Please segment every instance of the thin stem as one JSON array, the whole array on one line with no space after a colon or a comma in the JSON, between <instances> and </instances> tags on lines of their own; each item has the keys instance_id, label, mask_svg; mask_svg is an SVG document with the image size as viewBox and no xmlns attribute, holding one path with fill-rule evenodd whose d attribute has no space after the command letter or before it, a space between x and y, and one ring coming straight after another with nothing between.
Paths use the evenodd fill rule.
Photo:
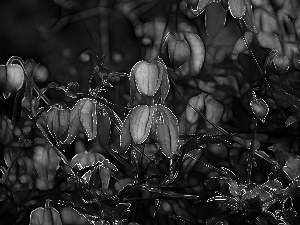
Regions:
<instances>
[{"instance_id":1,"label":"thin stem","mask_svg":"<svg viewBox=\"0 0 300 225\"><path fill-rule=\"evenodd\" d=\"M275 103L277 108L279 109L280 113L284 120L286 120L286 117L282 109L278 104L276 99L275 98L269 83L265 75L265 74L262 69L261 69L259 64L253 52L250 48L248 42L244 36L243 34L244 30L243 31L241 19L239 19L238 22L240 29L241 30L243 39L246 46L249 52L252 59L255 63L255 65L259 71L259 74L263 80L264 84L266 85L266 89L270 92L271 96L273 99Z\"/></svg>"},{"instance_id":2,"label":"thin stem","mask_svg":"<svg viewBox=\"0 0 300 225\"><path fill-rule=\"evenodd\" d=\"M248 161L247 170L248 177L247 179L247 183L250 183L252 172L252 170L255 152L254 147L254 142L256 134L257 126L257 119L253 117L254 126L254 130L253 135L250 146Z\"/></svg>"}]
</instances>

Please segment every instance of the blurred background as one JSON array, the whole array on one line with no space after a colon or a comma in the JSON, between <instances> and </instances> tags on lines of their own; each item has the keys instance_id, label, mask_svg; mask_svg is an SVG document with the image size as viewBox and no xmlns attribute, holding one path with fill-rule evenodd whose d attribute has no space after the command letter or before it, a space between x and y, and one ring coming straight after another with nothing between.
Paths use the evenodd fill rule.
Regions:
<instances>
[{"instance_id":1,"label":"blurred background","mask_svg":"<svg viewBox=\"0 0 300 225\"><path fill-rule=\"evenodd\" d=\"M48 69L50 73L47 83L51 81L56 81L63 85L71 81L76 81L80 83L82 90L87 88L88 77L92 70L92 64L90 61L84 62L79 60L78 57L83 51L92 50L99 55L105 54L107 57L105 64L111 71L129 72L134 63L140 59L141 47L134 33L134 19L130 21L124 13L124 7L128 7L126 4L134 1L82 0L3 0L0 4L0 63L4 65L11 56L16 55L21 57L26 60L31 58L45 65ZM148 3L143 1L142 7L138 6L136 11L140 20L147 20L153 13L157 14L158 9L164 9L161 5L165 1L148 1Z\"/></svg>"}]
</instances>

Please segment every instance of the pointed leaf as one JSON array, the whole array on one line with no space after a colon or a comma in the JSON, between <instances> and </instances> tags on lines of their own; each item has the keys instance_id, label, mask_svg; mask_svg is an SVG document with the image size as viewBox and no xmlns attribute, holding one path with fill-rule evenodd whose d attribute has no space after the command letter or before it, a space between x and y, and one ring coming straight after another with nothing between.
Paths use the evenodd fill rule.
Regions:
<instances>
[{"instance_id":1,"label":"pointed leaf","mask_svg":"<svg viewBox=\"0 0 300 225\"><path fill-rule=\"evenodd\" d=\"M131 115L130 120L130 130L133 141L137 143L138 144L142 144L147 138L150 132L151 125L153 112L154 112L154 107L149 107L146 105L139 105L137 106L131 110L130 115Z\"/></svg>"},{"instance_id":2,"label":"pointed leaf","mask_svg":"<svg viewBox=\"0 0 300 225\"><path fill-rule=\"evenodd\" d=\"M255 150L255 155L256 155L261 158L274 165L280 167L280 165L268 155L263 151L259 150Z\"/></svg>"},{"instance_id":3,"label":"pointed leaf","mask_svg":"<svg viewBox=\"0 0 300 225\"><path fill-rule=\"evenodd\" d=\"M108 114L112 123L114 126L115 127L120 131L121 131L121 127L123 126L123 123L121 119L115 111L110 107L106 105L100 104L100 108L106 109L105 110Z\"/></svg>"},{"instance_id":4,"label":"pointed leaf","mask_svg":"<svg viewBox=\"0 0 300 225\"><path fill-rule=\"evenodd\" d=\"M70 111L68 108L62 109L60 109L55 106L52 106L47 112L47 117L46 121L47 125L47 128L52 137L58 142L62 142L66 137L68 128L69 127Z\"/></svg>"},{"instance_id":5,"label":"pointed leaf","mask_svg":"<svg viewBox=\"0 0 300 225\"><path fill-rule=\"evenodd\" d=\"M157 126L157 130L156 130L158 141L162 150L162 151L166 156L170 158L173 154L177 154L177 150L179 138L179 128L177 119L170 109L162 105L157 105L157 107L160 113L160 119L159 117L156 124Z\"/></svg>"},{"instance_id":6,"label":"pointed leaf","mask_svg":"<svg viewBox=\"0 0 300 225\"><path fill-rule=\"evenodd\" d=\"M70 113L70 119L69 124L68 135L65 141L63 142L66 144L70 144L73 142L77 135L80 130L80 112L83 106L84 102L84 100L80 99L82 100L78 100L71 110Z\"/></svg>"},{"instance_id":7,"label":"pointed leaf","mask_svg":"<svg viewBox=\"0 0 300 225\"><path fill-rule=\"evenodd\" d=\"M126 152L129 148L131 144L132 140L131 134L130 131L130 116L131 118L130 112L125 119L125 120L122 127L120 137L120 148Z\"/></svg>"},{"instance_id":8,"label":"pointed leaf","mask_svg":"<svg viewBox=\"0 0 300 225\"><path fill-rule=\"evenodd\" d=\"M107 168L100 166L99 167L99 171L102 185L103 190L104 189L108 189L110 178L110 170Z\"/></svg>"},{"instance_id":9,"label":"pointed leaf","mask_svg":"<svg viewBox=\"0 0 300 225\"><path fill-rule=\"evenodd\" d=\"M106 148L109 142L110 137L111 133L111 121L109 115L106 111L105 109L101 108L99 109L98 118L98 136L100 143L103 148Z\"/></svg>"},{"instance_id":10,"label":"pointed leaf","mask_svg":"<svg viewBox=\"0 0 300 225\"><path fill-rule=\"evenodd\" d=\"M199 0L198 3L196 10L195 8L194 10L191 6L191 12L195 15L197 16L203 12L206 6L212 2L212 0Z\"/></svg>"},{"instance_id":11,"label":"pointed leaf","mask_svg":"<svg viewBox=\"0 0 300 225\"><path fill-rule=\"evenodd\" d=\"M207 6L205 14L205 22L206 32L208 36L212 39L216 38L219 34L223 28L226 22L226 12L220 4L216 2L212 2Z\"/></svg>"},{"instance_id":12,"label":"pointed leaf","mask_svg":"<svg viewBox=\"0 0 300 225\"><path fill-rule=\"evenodd\" d=\"M85 98L87 99L83 99L83 102L82 107L80 111L80 118L81 126L83 129L88 139L89 140L93 140L97 135L97 101L94 101L96 100Z\"/></svg>"},{"instance_id":13,"label":"pointed leaf","mask_svg":"<svg viewBox=\"0 0 300 225\"><path fill-rule=\"evenodd\" d=\"M271 89L276 98L284 99L285 101L289 102L291 106L297 108L295 109L300 110L300 99L293 94L294 93L289 93L289 92L288 88L286 91L286 87L284 90L283 88L278 86L279 85L272 85L272 82L271 84Z\"/></svg>"},{"instance_id":14,"label":"pointed leaf","mask_svg":"<svg viewBox=\"0 0 300 225\"><path fill-rule=\"evenodd\" d=\"M287 176L292 182L300 176L300 159L299 159L295 157L291 156L287 161L284 167L283 166L283 170Z\"/></svg>"},{"instance_id":15,"label":"pointed leaf","mask_svg":"<svg viewBox=\"0 0 300 225\"><path fill-rule=\"evenodd\" d=\"M253 33L257 33L257 30L254 23L254 18L252 8L251 1L249 0L245 0L246 7L246 11L244 16L242 18L248 29Z\"/></svg>"},{"instance_id":16,"label":"pointed leaf","mask_svg":"<svg viewBox=\"0 0 300 225\"><path fill-rule=\"evenodd\" d=\"M165 65L164 64L163 68L165 71L163 73L162 77L162 81L160 89L160 102L163 104L165 100L168 95L170 87L170 85L168 75L167 69Z\"/></svg>"}]
</instances>

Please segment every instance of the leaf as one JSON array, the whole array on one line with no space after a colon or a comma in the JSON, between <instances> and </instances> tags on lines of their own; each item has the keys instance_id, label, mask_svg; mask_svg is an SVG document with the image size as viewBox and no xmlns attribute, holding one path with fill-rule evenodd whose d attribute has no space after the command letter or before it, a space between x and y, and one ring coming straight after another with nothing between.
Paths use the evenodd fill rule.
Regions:
<instances>
[{"instance_id":1,"label":"leaf","mask_svg":"<svg viewBox=\"0 0 300 225\"><path fill-rule=\"evenodd\" d=\"M168 76L168 72L166 67L165 65L162 67L164 71L162 76L162 80L160 90L160 103L164 104L165 100L168 95L170 87L169 79Z\"/></svg>"},{"instance_id":2,"label":"leaf","mask_svg":"<svg viewBox=\"0 0 300 225\"><path fill-rule=\"evenodd\" d=\"M123 123L121 119L115 111L110 107L106 105L100 104L100 107L104 109L105 109L108 114L113 125L120 131L121 131L121 127L123 126Z\"/></svg>"},{"instance_id":3,"label":"leaf","mask_svg":"<svg viewBox=\"0 0 300 225\"><path fill-rule=\"evenodd\" d=\"M24 80L24 74L23 70L21 66L17 64L9 64L7 65L0 65L0 89L3 93L3 97L7 100L10 96L12 92L13 93L17 91L22 87Z\"/></svg>"},{"instance_id":4,"label":"leaf","mask_svg":"<svg viewBox=\"0 0 300 225\"><path fill-rule=\"evenodd\" d=\"M81 109L79 113L81 125L88 139L89 140L93 140L97 135L97 101L94 101L96 100L85 98L87 99L83 99L83 101Z\"/></svg>"},{"instance_id":5,"label":"leaf","mask_svg":"<svg viewBox=\"0 0 300 225\"><path fill-rule=\"evenodd\" d=\"M51 145L47 144L46 146L39 146L39 145L34 148L34 154L33 159L34 167L39 176L40 179L37 183L37 187L41 190L49 190L53 186L52 184L55 177L56 172L59 167L60 158L55 151Z\"/></svg>"},{"instance_id":6,"label":"leaf","mask_svg":"<svg viewBox=\"0 0 300 225\"><path fill-rule=\"evenodd\" d=\"M289 116L285 122L285 126L287 127L293 124L298 122L297 118L294 116Z\"/></svg>"},{"instance_id":7,"label":"leaf","mask_svg":"<svg viewBox=\"0 0 300 225\"><path fill-rule=\"evenodd\" d=\"M192 123L192 124L196 122L198 120L199 116L199 112L202 112L200 111L204 110L204 105L205 107L204 101L207 95L206 93L201 93L197 95L190 98L189 102L186 108L186 114L188 122ZM197 113L196 109L197 111L198 109L198 112Z\"/></svg>"},{"instance_id":8,"label":"leaf","mask_svg":"<svg viewBox=\"0 0 300 225\"><path fill-rule=\"evenodd\" d=\"M272 180L269 180L262 185L268 188L272 191L278 194L281 192L283 187L281 182L276 179Z\"/></svg>"},{"instance_id":9,"label":"leaf","mask_svg":"<svg viewBox=\"0 0 300 225\"><path fill-rule=\"evenodd\" d=\"M300 159L296 158L297 157L290 156L290 157L287 161L284 167L283 166L283 170L288 178L292 181L296 180L299 177L300 173Z\"/></svg>"},{"instance_id":10,"label":"leaf","mask_svg":"<svg viewBox=\"0 0 300 225\"><path fill-rule=\"evenodd\" d=\"M287 56L282 55L278 56L279 55L275 54L272 60L272 61L274 64L276 71L280 74L285 74L288 70L290 65L290 61Z\"/></svg>"},{"instance_id":11,"label":"leaf","mask_svg":"<svg viewBox=\"0 0 300 225\"><path fill-rule=\"evenodd\" d=\"M264 123L267 115L268 115L269 109L268 105L267 104L263 99L259 98L255 98L254 100L251 100L250 105L251 109L253 113L260 121Z\"/></svg>"},{"instance_id":12,"label":"leaf","mask_svg":"<svg viewBox=\"0 0 300 225\"><path fill-rule=\"evenodd\" d=\"M147 62L142 60L142 61L137 62L133 67L130 73L130 76L134 76L136 87L140 94L144 94L148 96L154 96L156 92L157 92L161 84L162 76L162 72L163 72L160 67L162 66L162 65L155 61L150 63Z\"/></svg>"},{"instance_id":13,"label":"leaf","mask_svg":"<svg viewBox=\"0 0 300 225\"><path fill-rule=\"evenodd\" d=\"M71 110L70 113L70 119L69 124L68 135L66 139L63 143L66 144L70 144L73 142L77 135L80 130L80 112L83 106L84 102L82 99L80 100L78 100Z\"/></svg>"},{"instance_id":14,"label":"leaf","mask_svg":"<svg viewBox=\"0 0 300 225\"><path fill-rule=\"evenodd\" d=\"M30 215L30 225L62 225L62 224L59 212L55 209L52 207L44 207L46 208L39 207L32 211Z\"/></svg>"},{"instance_id":15,"label":"leaf","mask_svg":"<svg viewBox=\"0 0 300 225\"><path fill-rule=\"evenodd\" d=\"M110 170L107 168L100 166L99 167L99 171L102 185L103 190L104 189L108 189L110 178Z\"/></svg>"},{"instance_id":16,"label":"leaf","mask_svg":"<svg viewBox=\"0 0 300 225\"><path fill-rule=\"evenodd\" d=\"M253 33L257 33L257 30L254 23L254 19L253 14L251 2L250 0L245 0L246 7L246 11L244 16L242 18L248 29Z\"/></svg>"},{"instance_id":17,"label":"leaf","mask_svg":"<svg viewBox=\"0 0 300 225\"><path fill-rule=\"evenodd\" d=\"M47 112L47 120L46 118L47 127L48 131L54 139L58 142L62 142L66 137L69 125L70 115L70 110L69 108L61 109L58 108L54 106L55 107L51 107Z\"/></svg>"},{"instance_id":18,"label":"leaf","mask_svg":"<svg viewBox=\"0 0 300 225\"><path fill-rule=\"evenodd\" d=\"M89 152L85 151L77 154L73 157L70 163L71 167L75 168L79 168L79 170L83 169L86 167L95 165L98 162L103 162L105 159L105 157L99 153L93 152Z\"/></svg>"},{"instance_id":19,"label":"leaf","mask_svg":"<svg viewBox=\"0 0 300 225\"><path fill-rule=\"evenodd\" d=\"M271 86L271 90L276 97L276 98L280 98L283 99L291 104L291 106L295 107L298 110L300 110L300 99L295 96L284 89L280 87L277 85L272 85L272 82L270 82Z\"/></svg>"},{"instance_id":20,"label":"leaf","mask_svg":"<svg viewBox=\"0 0 300 225\"><path fill-rule=\"evenodd\" d=\"M265 160L273 165L280 167L280 165L268 155L263 151L257 150L255 150L255 155L256 155Z\"/></svg>"},{"instance_id":21,"label":"leaf","mask_svg":"<svg viewBox=\"0 0 300 225\"><path fill-rule=\"evenodd\" d=\"M274 50L276 50L280 55L282 52L282 47L279 39L277 35L275 33L259 32L261 33L257 34L257 39L259 43L262 47L267 48Z\"/></svg>"},{"instance_id":22,"label":"leaf","mask_svg":"<svg viewBox=\"0 0 300 225\"><path fill-rule=\"evenodd\" d=\"M199 0L198 3L196 10L195 8L194 10L191 6L191 12L195 15L197 16L203 12L206 6L212 2L212 0Z\"/></svg>"},{"instance_id":23,"label":"leaf","mask_svg":"<svg viewBox=\"0 0 300 225\"><path fill-rule=\"evenodd\" d=\"M211 95L207 95L205 99L205 116L208 121L205 121L207 128L213 128L213 124L215 125L219 125L220 121L224 111L222 104L217 101L213 99Z\"/></svg>"},{"instance_id":24,"label":"leaf","mask_svg":"<svg viewBox=\"0 0 300 225\"><path fill-rule=\"evenodd\" d=\"M195 33L185 32L184 35L189 45L191 54L190 55L189 60L187 61L177 69L175 71L181 75L182 76L190 75L191 76L197 76L200 71L204 62L205 54L205 48L201 38L196 34Z\"/></svg>"},{"instance_id":25,"label":"leaf","mask_svg":"<svg viewBox=\"0 0 300 225\"><path fill-rule=\"evenodd\" d=\"M246 7L245 0L228 0L229 8L230 11L232 16L235 18L240 18L244 16L246 12Z\"/></svg>"},{"instance_id":26,"label":"leaf","mask_svg":"<svg viewBox=\"0 0 300 225\"><path fill-rule=\"evenodd\" d=\"M287 222L287 224L292 225L298 225L300 222L300 218L298 214L296 213L298 212L291 209L285 209L281 211L283 211L284 218Z\"/></svg>"},{"instance_id":27,"label":"leaf","mask_svg":"<svg viewBox=\"0 0 300 225\"><path fill-rule=\"evenodd\" d=\"M226 12L220 4L216 2L212 2L206 7L205 18L205 22L206 32L208 36L212 39L216 38L219 34L223 28L226 22Z\"/></svg>"},{"instance_id":28,"label":"leaf","mask_svg":"<svg viewBox=\"0 0 300 225\"><path fill-rule=\"evenodd\" d=\"M189 56L190 56L190 49L188 43L187 44L186 40L182 39L183 34L181 33L172 33L169 35L168 42L168 49L169 59L172 64L173 64L174 68L177 68L187 61Z\"/></svg>"},{"instance_id":29,"label":"leaf","mask_svg":"<svg viewBox=\"0 0 300 225\"><path fill-rule=\"evenodd\" d=\"M131 144L132 140L131 134L130 131L130 112L125 119L125 120L121 129L120 140L120 148L126 152L127 152Z\"/></svg>"},{"instance_id":30,"label":"leaf","mask_svg":"<svg viewBox=\"0 0 300 225\"><path fill-rule=\"evenodd\" d=\"M157 127L156 131L157 135L158 141L162 150L162 151L169 159L173 154L177 154L177 150L179 138L179 128L177 119L170 109L162 105L157 105L157 107L160 113L160 119L159 117L156 123Z\"/></svg>"},{"instance_id":31,"label":"leaf","mask_svg":"<svg viewBox=\"0 0 300 225\"><path fill-rule=\"evenodd\" d=\"M100 143L103 148L107 148L107 144L108 145L111 133L111 121L109 115L106 111L106 110L100 107L98 107L98 136Z\"/></svg>"},{"instance_id":32,"label":"leaf","mask_svg":"<svg viewBox=\"0 0 300 225\"><path fill-rule=\"evenodd\" d=\"M147 138L150 132L151 125L152 121L152 116L155 109L155 107L149 107L146 105L138 105L129 112L131 116L130 117L130 128L131 136L134 142L138 144L142 144Z\"/></svg>"},{"instance_id":33,"label":"leaf","mask_svg":"<svg viewBox=\"0 0 300 225\"><path fill-rule=\"evenodd\" d=\"M239 54L247 51L249 46L251 45L253 38L253 34L251 32L247 31L237 40L237 41L234 46L233 49L231 58L234 60L236 60L237 59ZM245 42L246 40L246 44Z\"/></svg>"}]
</instances>

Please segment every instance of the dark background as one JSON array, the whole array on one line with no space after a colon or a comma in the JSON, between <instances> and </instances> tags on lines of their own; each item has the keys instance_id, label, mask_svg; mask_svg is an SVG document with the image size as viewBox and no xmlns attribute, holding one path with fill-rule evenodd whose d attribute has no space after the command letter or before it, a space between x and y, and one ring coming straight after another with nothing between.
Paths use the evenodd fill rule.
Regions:
<instances>
[{"instance_id":1,"label":"dark background","mask_svg":"<svg viewBox=\"0 0 300 225\"><path fill-rule=\"evenodd\" d=\"M84 90L87 86L87 78L91 71L92 67L91 63L84 63L79 61L78 57L81 52L91 48L99 54L105 53L108 57L105 63L111 71L128 72L134 63L140 59L140 45L134 34L134 29L131 23L118 8L122 2L97 0L77 0L73 1L55 0L8 0L0 2L0 63L5 64L8 59L14 55L21 56L24 60L31 58L42 63L49 69L50 73L47 83L51 81L56 81L63 85L70 81L78 81ZM76 22L69 21L58 29L53 28L60 19L69 15L73 15L87 10L94 9L101 6L103 11L97 15L84 19L80 19ZM150 5L156 5L157 1L151 1ZM152 11L157 13L157 5ZM146 10L147 12L151 14L151 10ZM144 20L148 14L144 14ZM103 23L99 23L102 19Z\"/></svg>"}]
</instances>

